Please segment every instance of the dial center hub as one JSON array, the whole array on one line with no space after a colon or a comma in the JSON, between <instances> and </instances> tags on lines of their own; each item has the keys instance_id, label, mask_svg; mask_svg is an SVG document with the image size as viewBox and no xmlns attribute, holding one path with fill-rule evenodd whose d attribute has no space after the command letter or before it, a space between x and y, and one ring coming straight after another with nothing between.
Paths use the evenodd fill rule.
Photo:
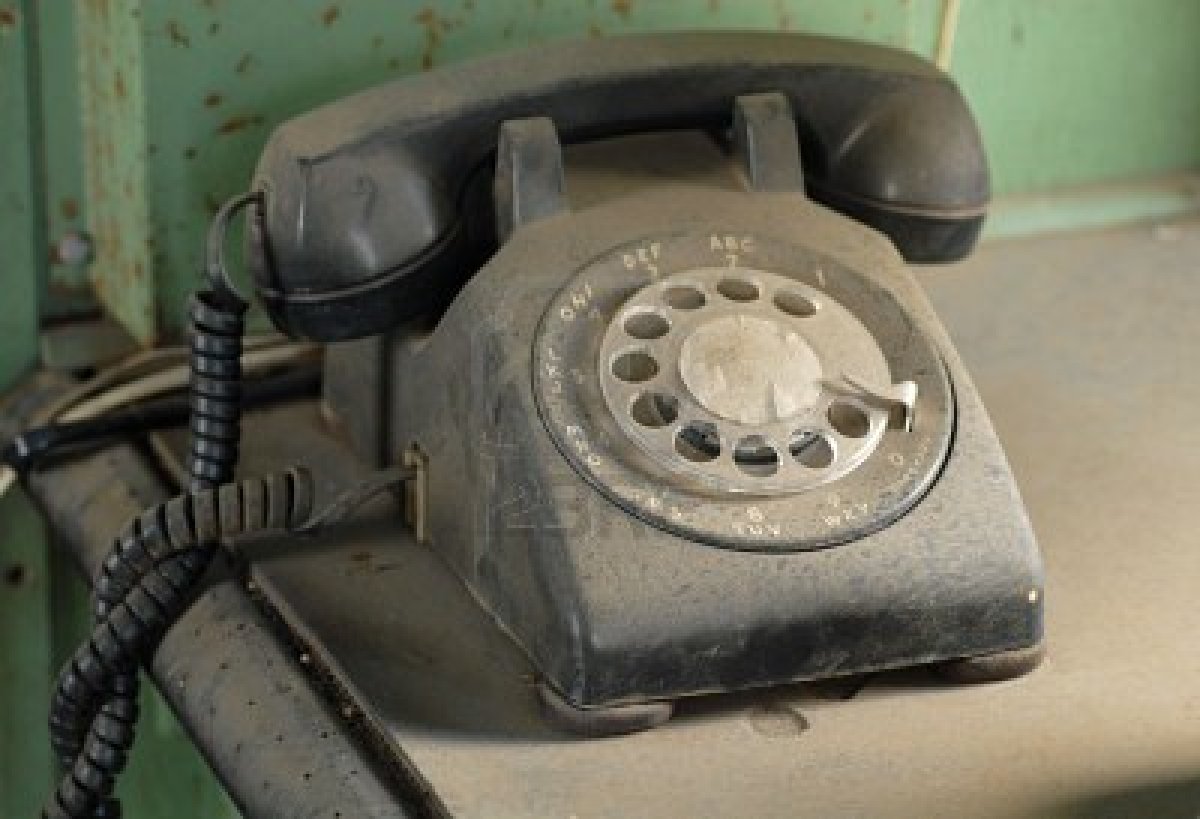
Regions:
<instances>
[{"instance_id":1,"label":"dial center hub","mask_svg":"<svg viewBox=\"0 0 1200 819\"><path fill-rule=\"evenodd\" d=\"M679 374L685 386L699 404L714 414L741 424L762 424L786 419L816 404L821 392L822 366L813 349L797 331L776 320L745 315L726 315L700 324L683 340L679 357Z\"/></svg>"}]
</instances>

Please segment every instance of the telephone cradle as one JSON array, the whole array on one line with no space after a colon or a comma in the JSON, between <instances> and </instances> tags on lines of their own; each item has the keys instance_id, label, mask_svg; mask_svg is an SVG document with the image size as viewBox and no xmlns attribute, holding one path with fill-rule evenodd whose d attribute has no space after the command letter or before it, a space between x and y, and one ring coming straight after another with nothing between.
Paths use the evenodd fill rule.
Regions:
<instances>
[{"instance_id":1,"label":"telephone cradle","mask_svg":"<svg viewBox=\"0 0 1200 819\"><path fill-rule=\"evenodd\" d=\"M1042 637L1042 572L1036 542L1005 457L970 377L907 265L961 259L978 237L989 197L987 166L976 126L953 81L916 57L880 47L795 35L727 33L640 36L546 47L391 82L296 118L275 131L258 166L247 250L261 300L283 331L327 343L325 399L367 461L415 467L404 501L411 526L538 668L548 715L582 733L614 733L658 724L679 697L927 664L965 680L1013 676L1036 666Z\"/></svg>"}]
</instances>

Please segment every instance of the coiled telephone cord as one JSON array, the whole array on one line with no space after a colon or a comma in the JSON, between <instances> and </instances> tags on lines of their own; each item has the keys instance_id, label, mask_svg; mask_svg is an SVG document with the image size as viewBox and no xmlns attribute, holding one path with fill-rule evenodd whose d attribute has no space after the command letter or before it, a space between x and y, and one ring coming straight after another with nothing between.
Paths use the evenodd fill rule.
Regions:
<instances>
[{"instance_id":1,"label":"coiled telephone cord","mask_svg":"<svg viewBox=\"0 0 1200 819\"><path fill-rule=\"evenodd\" d=\"M138 668L149 660L167 628L187 606L196 584L223 540L243 535L297 530L309 517L312 505L312 481L305 469L292 469L285 473L187 492L146 511L123 529L103 565L94 592L95 623L89 638L77 649L60 676L52 702L51 737L54 750L66 772L45 811L45 816L90 817L119 815L119 805L110 797L117 774L123 769L133 740L137 716Z\"/></svg>"},{"instance_id":2,"label":"coiled telephone cord","mask_svg":"<svg viewBox=\"0 0 1200 819\"><path fill-rule=\"evenodd\" d=\"M228 486L237 463L241 407L241 354L246 304L227 277L223 253L227 228L237 212L261 199L257 192L230 199L217 214L207 237L206 264L209 287L194 296L190 306L191 343L189 492L140 516L125 530L105 562L95 588L93 632L62 670L51 704L50 727L52 745L65 771L43 814L49 817L119 817L119 802L110 795L133 740L137 712L138 670L151 656L167 626L179 615L223 538L295 525L308 513L311 503L310 481L299 472Z\"/></svg>"}]
</instances>

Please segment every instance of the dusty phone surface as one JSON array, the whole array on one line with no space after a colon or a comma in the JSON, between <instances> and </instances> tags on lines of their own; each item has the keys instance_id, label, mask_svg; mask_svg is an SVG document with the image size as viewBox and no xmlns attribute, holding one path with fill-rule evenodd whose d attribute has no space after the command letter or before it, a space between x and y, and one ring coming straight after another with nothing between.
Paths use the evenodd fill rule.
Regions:
<instances>
[{"instance_id":1,"label":"dusty phone surface","mask_svg":"<svg viewBox=\"0 0 1200 819\"><path fill-rule=\"evenodd\" d=\"M731 34L636 37L507 57L383 86L287 123L272 138L255 177L264 199L250 244L261 296L281 327L331 344L325 395L367 460L416 466L406 510L414 529L534 662L559 713L632 715L626 727L641 727L670 713L658 704L697 694L936 662L1013 673L1026 670L1042 635L1042 578L1036 543L1006 461L971 380L906 263L951 260L970 252L987 207L987 170L974 122L950 80L915 58L885 49L804 36Z\"/></svg>"}]
</instances>

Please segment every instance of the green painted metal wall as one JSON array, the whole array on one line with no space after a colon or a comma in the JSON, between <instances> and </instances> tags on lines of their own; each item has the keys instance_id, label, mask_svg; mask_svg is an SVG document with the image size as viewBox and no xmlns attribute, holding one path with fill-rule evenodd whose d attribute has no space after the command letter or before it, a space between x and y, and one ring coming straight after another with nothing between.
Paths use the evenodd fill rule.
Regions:
<instances>
[{"instance_id":1,"label":"green painted metal wall","mask_svg":"<svg viewBox=\"0 0 1200 819\"><path fill-rule=\"evenodd\" d=\"M1155 175L1200 166L1200 4L1194 0L965 0L956 33L952 70L975 110L985 136L998 194L1009 194Z\"/></svg>"},{"instance_id":2,"label":"green painted metal wall","mask_svg":"<svg viewBox=\"0 0 1200 819\"><path fill-rule=\"evenodd\" d=\"M222 200L242 189L272 125L304 110L377 82L491 52L566 37L603 37L637 31L733 28L806 31L858 38L904 48L947 63L973 104L988 146L997 194L1009 197L994 219L1002 232L1167 212L1194 201L1194 192L1139 182L1106 199L1087 192L1060 197L1063 187L1141 180L1198 168L1200 153L1200 2L1191 0L518 0L0 0L0 247L6 248L0 272L0 391L37 361L39 316L64 316L89 308L92 282L104 303L143 344L179 335L185 297L196 281L200 243L208 218ZM86 624L86 594L63 560L51 551L40 522L20 496L0 502L0 816L31 816L52 779L44 736L46 694L53 670ZM122 789L130 816L235 816L234 809L156 694L147 692L141 736ZM91 266L60 258L60 239L74 231L88 231L96 242Z\"/></svg>"},{"instance_id":3,"label":"green painted metal wall","mask_svg":"<svg viewBox=\"0 0 1200 819\"><path fill-rule=\"evenodd\" d=\"M40 294L43 280L45 231L38 166L40 153L40 127L37 61L37 39L27 21L23 4L19 6L0 6L0 248L0 282L3 286L4 298L0 303L0 391L4 390L22 373L33 366L36 360Z\"/></svg>"}]
</instances>

